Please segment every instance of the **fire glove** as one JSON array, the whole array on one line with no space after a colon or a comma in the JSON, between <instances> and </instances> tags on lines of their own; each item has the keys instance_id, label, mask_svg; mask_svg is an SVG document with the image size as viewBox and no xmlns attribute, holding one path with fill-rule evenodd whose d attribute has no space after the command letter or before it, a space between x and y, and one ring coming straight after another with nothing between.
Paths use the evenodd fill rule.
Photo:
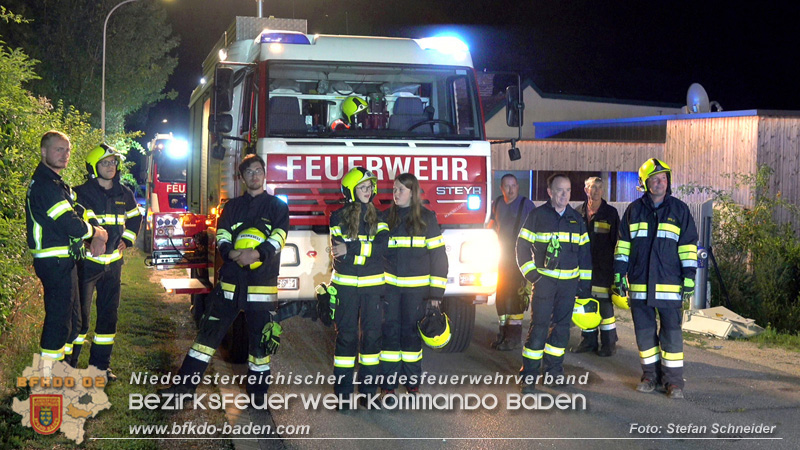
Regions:
<instances>
[{"instance_id":1,"label":"fire glove","mask_svg":"<svg viewBox=\"0 0 800 450\"><path fill-rule=\"evenodd\" d=\"M684 278L683 286L682 291L682 295L683 301L690 301L694 293L695 285L694 281L690 278Z\"/></svg>"},{"instance_id":2,"label":"fire glove","mask_svg":"<svg viewBox=\"0 0 800 450\"><path fill-rule=\"evenodd\" d=\"M561 246L558 237L554 235L549 242L545 256L544 265L546 269L550 270L554 270L558 268L561 251Z\"/></svg>"},{"instance_id":3,"label":"fire glove","mask_svg":"<svg viewBox=\"0 0 800 450\"><path fill-rule=\"evenodd\" d=\"M316 307L318 316L324 325L328 326L332 325L335 314L335 309L338 304L337 291L334 286L322 283L315 287L317 299L317 303Z\"/></svg>"},{"instance_id":4,"label":"fire glove","mask_svg":"<svg viewBox=\"0 0 800 450\"><path fill-rule=\"evenodd\" d=\"M533 284L525 278L520 285L517 292L518 303L519 307L523 312L526 311L530 303L533 291Z\"/></svg>"},{"instance_id":5,"label":"fire glove","mask_svg":"<svg viewBox=\"0 0 800 450\"><path fill-rule=\"evenodd\" d=\"M612 288L613 293L621 297L628 297L628 285L626 277L619 273L615 273L614 278L614 285Z\"/></svg>"},{"instance_id":6,"label":"fire glove","mask_svg":"<svg viewBox=\"0 0 800 450\"><path fill-rule=\"evenodd\" d=\"M260 345L267 355L271 355L277 353L280 343L280 337L282 334L282 328L279 323L270 321L266 324L262 330L262 335Z\"/></svg>"}]
</instances>

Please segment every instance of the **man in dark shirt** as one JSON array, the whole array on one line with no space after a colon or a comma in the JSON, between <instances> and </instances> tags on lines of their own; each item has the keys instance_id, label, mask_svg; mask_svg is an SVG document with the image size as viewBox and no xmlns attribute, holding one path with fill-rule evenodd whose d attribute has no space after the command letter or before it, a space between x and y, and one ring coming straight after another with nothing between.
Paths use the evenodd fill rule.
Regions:
<instances>
[{"instance_id":1,"label":"man in dark shirt","mask_svg":"<svg viewBox=\"0 0 800 450\"><path fill-rule=\"evenodd\" d=\"M530 295L528 283L520 273L516 264L515 246L519 231L527 216L535 207L533 203L523 196L519 196L519 187L517 178L511 173L504 175L501 180L502 197L497 197L493 203L490 221L487 227L493 229L497 232L501 248L496 299L495 304L498 316L499 332L496 340L491 343L491 347L503 351L518 349L521 347L521 331L524 312L527 306L525 296Z\"/></svg>"},{"instance_id":2,"label":"man in dark shirt","mask_svg":"<svg viewBox=\"0 0 800 450\"><path fill-rule=\"evenodd\" d=\"M578 347L571 349L575 353L592 352L596 351L599 356L612 356L616 351L616 345L617 337L614 310L610 295L613 279L613 271L614 253L618 235L619 221L619 215L616 209L608 204L602 197L604 184L602 179L598 177L590 177L585 182L584 190L587 195L587 201L575 209L584 219L586 224L591 246L592 262L592 284L591 291L592 297L598 300L602 319L599 327L582 331L582 340ZM598 328L602 345L598 351Z\"/></svg>"}]
</instances>

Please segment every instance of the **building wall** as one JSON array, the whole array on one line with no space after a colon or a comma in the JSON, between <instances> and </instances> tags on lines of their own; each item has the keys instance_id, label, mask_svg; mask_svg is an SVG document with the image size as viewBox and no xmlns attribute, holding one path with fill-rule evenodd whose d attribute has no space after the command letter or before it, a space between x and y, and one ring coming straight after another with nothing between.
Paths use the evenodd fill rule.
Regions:
<instances>
[{"instance_id":1,"label":"building wall","mask_svg":"<svg viewBox=\"0 0 800 450\"><path fill-rule=\"evenodd\" d=\"M587 141L565 141L533 140L517 142L517 146L521 153L521 160L511 161L508 157L509 143L492 143L492 168L496 171L532 170L577 171L629 172L637 172L640 165L650 157L664 158L664 144L654 143L595 142Z\"/></svg>"},{"instance_id":2,"label":"building wall","mask_svg":"<svg viewBox=\"0 0 800 450\"><path fill-rule=\"evenodd\" d=\"M764 111L751 110L705 114L700 117L684 116L667 121L666 143L646 143L540 140L522 141L518 143L522 158L511 162L506 153L511 144L492 144L492 162L494 171L553 171L576 172L596 171L616 174L616 198L622 201L629 201L639 195L635 192L636 176L639 166L649 158L655 157L664 160L673 170L673 186L695 185L732 192L735 202L745 205L753 205L753 194L749 188L737 187L736 175L754 175L760 165L768 165L774 171L770 181L770 191L800 207L800 117L796 112ZM685 195L676 191L677 196L687 202L699 203L711 198L710 194ZM800 219L793 219L789 211L779 211L775 218L781 222L791 222L800 230Z\"/></svg>"},{"instance_id":3,"label":"building wall","mask_svg":"<svg viewBox=\"0 0 800 450\"><path fill-rule=\"evenodd\" d=\"M533 87L529 86L523 92L523 100L525 104L523 134L523 139L532 139L536 136L533 122L610 119L678 114L681 109L661 106L649 106L619 103L551 98L543 98ZM506 113L504 107L485 122L488 139L504 139L517 138L518 134L517 128L511 128L506 125ZM487 115L492 111L486 111Z\"/></svg>"},{"instance_id":4,"label":"building wall","mask_svg":"<svg viewBox=\"0 0 800 450\"><path fill-rule=\"evenodd\" d=\"M780 193L781 197L795 204L800 206L800 117L769 117L760 116L758 122L758 135L757 164L770 166L774 171L770 181L770 193L775 194ZM779 211L776 218L780 221L791 221L791 215L786 211ZM794 220L795 225L800 226L797 220Z\"/></svg>"},{"instance_id":5,"label":"building wall","mask_svg":"<svg viewBox=\"0 0 800 450\"><path fill-rule=\"evenodd\" d=\"M742 204L751 204L751 193L749 189L735 189L736 180L730 174L755 174L758 142L758 129L759 117L754 115L748 116L671 120L667 122L667 140L665 146L664 160L673 170L673 184L679 186L687 183L732 191L734 200ZM689 202L700 202L708 199L710 195L696 194L680 197Z\"/></svg>"}]
</instances>

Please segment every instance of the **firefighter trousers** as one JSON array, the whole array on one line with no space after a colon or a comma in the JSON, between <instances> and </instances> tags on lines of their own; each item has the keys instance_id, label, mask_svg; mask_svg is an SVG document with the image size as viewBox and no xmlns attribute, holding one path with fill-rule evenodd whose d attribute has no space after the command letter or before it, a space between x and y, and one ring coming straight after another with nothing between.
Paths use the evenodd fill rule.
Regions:
<instances>
[{"instance_id":1,"label":"firefighter trousers","mask_svg":"<svg viewBox=\"0 0 800 450\"><path fill-rule=\"evenodd\" d=\"M226 299L219 285L211 294L211 304L201 319L198 335L188 352L178 373L181 377L192 376L185 384L191 392L195 389L227 332L241 311L244 315L247 327L248 349L248 372L247 393L259 395L267 393L269 387L270 357L260 345L263 327L271 320L271 312L277 304L277 294L269 294L261 297L267 301L247 301L245 295L238 295L236 299ZM246 289L237 289L237 292L246 292Z\"/></svg>"},{"instance_id":2,"label":"firefighter trousers","mask_svg":"<svg viewBox=\"0 0 800 450\"><path fill-rule=\"evenodd\" d=\"M33 263L36 275L42 282L44 294L45 317L40 341L41 353L42 358L53 360L64 360L65 352L71 333L72 319L78 308L78 284L77 267L73 258L54 258L34 258Z\"/></svg>"},{"instance_id":3,"label":"firefighter trousers","mask_svg":"<svg viewBox=\"0 0 800 450\"><path fill-rule=\"evenodd\" d=\"M73 318L71 339L72 347L71 365L76 368L85 339L90 327L90 315L95 289L97 293L96 301L97 313L94 336L92 342L89 365L94 366L101 370L109 369L111 355L115 339L121 288L122 259L106 265L102 265L86 261L79 262L79 308Z\"/></svg>"},{"instance_id":4,"label":"firefighter trousers","mask_svg":"<svg viewBox=\"0 0 800 450\"><path fill-rule=\"evenodd\" d=\"M601 315L601 322L599 326L593 329L583 331L582 333L588 337L593 338L596 342L598 328L602 336L602 342L616 341L616 323L613 304L610 297L611 287L602 287L592 285L592 297L599 301L599 311Z\"/></svg>"},{"instance_id":5,"label":"firefighter trousers","mask_svg":"<svg viewBox=\"0 0 800 450\"><path fill-rule=\"evenodd\" d=\"M578 279L560 280L543 275L536 284L531 304L531 323L526 342L523 348L523 364L520 375L527 376L539 376L540 368L553 376L563 375L563 359L566 346L569 340L569 331L578 283Z\"/></svg>"},{"instance_id":6,"label":"firefighter trousers","mask_svg":"<svg viewBox=\"0 0 800 450\"><path fill-rule=\"evenodd\" d=\"M674 385L682 389L684 385L683 376L683 340L681 326L682 313L681 308L656 308L648 306L645 301L634 301L631 306L631 310L643 374L642 379L649 379L665 386ZM657 325L656 312L660 321L660 330Z\"/></svg>"},{"instance_id":7,"label":"firefighter trousers","mask_svg":"<svg viewBox=\"0 0 800 450\"><path fill-rule=\"evenodd\" d=\"M397 389L398 375L403 376L405 386L410 389L418 386L421 374L422 352L422 340L419 334L418 323L425 314L427 287L423 288L391 288L384 297L384 315L381 359L381 371L385 377L381 387L385 389Z\"/></svg>"},{"instance_id":8,"label":"firefighter trousers","mask_svg":"<svg viewBox=\"0 0 800 450\"><path fill-rule=\"evenodd\" d=\"M357 355L359 364L358 377L360 393L373 394L377 388L375 381L378 374L381 349L383 303L378 289L344 286L334 283L338 293L338 304L335 309L334 320L336 327L336 340L334 354L334 375L336 376L335 393L340 396L347 396L354 392L354 375Z\"/></svg>"}]
</instances>

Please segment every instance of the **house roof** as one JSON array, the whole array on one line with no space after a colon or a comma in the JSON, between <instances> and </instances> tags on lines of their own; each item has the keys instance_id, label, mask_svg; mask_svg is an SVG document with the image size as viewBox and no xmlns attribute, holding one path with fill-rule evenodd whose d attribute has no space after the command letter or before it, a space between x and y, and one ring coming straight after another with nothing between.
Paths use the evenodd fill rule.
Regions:
<instances>
[{"instance_id":1,"label":"house roof","mask_svg":"<svg viewBox=\"0 0 800 450\"><path fill-rule=\"evenodd\" d=\"M547 99L617 104L671 108L680 108L685 105L680 103L660 102L633 100L624 100L613 98L557 93L551 93L545 92L540 88L529 78L523 81L523 92L530 87L543 99ZM505 96L503 92L493 93L493 82L494 74L488 73L479 73L479 90L484 110L484 120L488 121L505 108Z\"/></svg>"}]
</instances>

